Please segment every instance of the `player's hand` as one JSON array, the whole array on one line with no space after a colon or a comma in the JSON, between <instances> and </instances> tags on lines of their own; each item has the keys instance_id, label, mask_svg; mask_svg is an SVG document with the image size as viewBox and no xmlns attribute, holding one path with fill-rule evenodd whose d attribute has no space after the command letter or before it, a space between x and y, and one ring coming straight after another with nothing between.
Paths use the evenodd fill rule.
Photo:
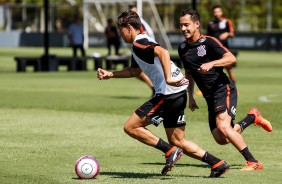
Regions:
<instances>
[{"instance_id":1,"label":"player's hand","mask_svg":"<svg viewBox=\"0 0 282 184\"><path fill-rule=\"evenodd\" d=\"M110 79L113 75L113 73L111 72L109 72L100 68L98 68L97 79L98 77L99 81L101 80Z\"/></svg>"},{"instance_id":2,"label":"player's hand","mask_svg":"<svg viewBox=\"0 0 282 184\"><path fill-rule=\"evenodd\" d=\"M189 80L184 77L181 79L176 81L172 80L168 80L165 82L169 85L173 86L178 87L186 85L189 85Z\"/></svg>"},{"instance_id":3,"label":"player's hand","mask_svg":"<svg viewBox=\"0 0 282 184\"><path fill-rule=\"evenodd\" d=\"M206 73L211 69L213 68L214 64L211 62L207 62L209 63L202 64L198 70L202 73Z\"/></svg>"},{"instance_id":4,"label":"player's hand","mask_svg":"<svg viewBox=\"0 0 282 184\"><path fill-rule=\"evenodd\" d=\"M191 111L193 111L197 109L199 109L199 107L198 107L194 98L189 98L189 107Z\"/></svg>"}]
</instances>

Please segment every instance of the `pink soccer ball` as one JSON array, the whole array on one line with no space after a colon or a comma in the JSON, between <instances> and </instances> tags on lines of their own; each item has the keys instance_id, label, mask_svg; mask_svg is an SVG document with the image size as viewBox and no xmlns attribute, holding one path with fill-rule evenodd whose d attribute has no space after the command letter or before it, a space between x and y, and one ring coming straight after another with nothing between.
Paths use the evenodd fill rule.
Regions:
<instances>
[{"instance_id":1,"label":"pink soccer ball","mask_svg":"<svg viewBox=\"0 0 282 184\"><path fill-rule=\"evenodd\" d=\"M100 170L100 166L97 160L97 159L92 156L88 155L87 155L80 157L76 162L75 167L75 171L78 177L82 179L91 179L96 178L99 173Z\"/></svg>"}]
</instances>

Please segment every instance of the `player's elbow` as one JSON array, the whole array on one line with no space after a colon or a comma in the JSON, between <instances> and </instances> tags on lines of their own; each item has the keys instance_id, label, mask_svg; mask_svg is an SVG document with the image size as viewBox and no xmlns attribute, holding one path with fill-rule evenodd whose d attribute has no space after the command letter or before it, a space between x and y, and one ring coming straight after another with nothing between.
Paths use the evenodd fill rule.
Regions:
<instances>
[{"instance_id":1,"label":"player's elbow","mask_svg":"<svg viewBox=\"0 0 282 184\"><path fill-rule=\"evenodd\" d=\"M231 63L234 64L238 61L237 60L236 57L232 54Z\"/></svg>"},{"instance_id":2,"label":"player's elbow","mask_svg":"<svg viewBox=\"0 0 282 184\"><path fill-rule=\"evenodd\" d=\"M228 55L229 64L232 65L236 63L237 61L236 57L230 52Z\"/></svg>"}]
</instances>

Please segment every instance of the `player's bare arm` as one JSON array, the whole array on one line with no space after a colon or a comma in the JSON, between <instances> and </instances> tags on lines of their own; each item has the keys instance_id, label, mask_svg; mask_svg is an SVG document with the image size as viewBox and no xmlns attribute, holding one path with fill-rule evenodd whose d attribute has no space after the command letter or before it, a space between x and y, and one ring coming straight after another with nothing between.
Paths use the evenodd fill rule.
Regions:
<instances>
[{"instance_id":1,"label":"player's bare arm","mask_svg":"<svg viewBox=\"0 0 282 184\"><path fill-rule=\"evenodd\" d=\"M112 78L128 78L137 76L141 73L141 69L140 68L136 68L128 67L118 71L112 71L114 72L103 70L105 69L98 68L97 78L100 80L104 80Z\"/></svg>"},{"instance_id":2,"label":"player's bare arm","mask_svg":"<svg viewBox=\"0 0 282 184\"><path fill-rule=\"evenodd\" d=\"M177 81L175 81L171 80L171 65L170 56L168 52L168 51L163 48L159 46L156 46L154 49L154 53L159 59L162 65L166 82L169 85L179 87L179 86L188 85L189 83L189 81L185 78L181 79Z\"/></svg>"},{"instance_id":3,"label":"player's bare arm","mask_svg":"<svg viewBox=\"0 0 282 184\"><path fill-rule=\"evenodd\" d=\"M197 105L193 95L194 93L194 81L190 72L191 71L186 69L185 72L185 76L187 80L188 78L189 82L188 90L189 102L188 106L192 112L193 111L196 109L200 109L199 108Z\"/></svg>"},{"instance_id":4,"label":"player's bare arm","mask_svg":"<svg viewBox=\"0 0 282 184\"><path fill-rule=\"evenodd\" d=\"M230 37L234 37L234 32L226 32L222 33L219 37L220 40L226 40Z\"/></svg>"},{"instance_id":5,"label":"player's bare arm","mask_svg":"<svg viewBox=\"0 0 282 184\"><path fill-rule=\"evenodd\" d=\"M212 61L201 65L199 69L200 71L204 73L208 72L211 68L216 67L224 67L234 64L236 61L236 57L230 52L226 52L228 53L225 53L221 59Z\"/></svg>"}]
</instances>

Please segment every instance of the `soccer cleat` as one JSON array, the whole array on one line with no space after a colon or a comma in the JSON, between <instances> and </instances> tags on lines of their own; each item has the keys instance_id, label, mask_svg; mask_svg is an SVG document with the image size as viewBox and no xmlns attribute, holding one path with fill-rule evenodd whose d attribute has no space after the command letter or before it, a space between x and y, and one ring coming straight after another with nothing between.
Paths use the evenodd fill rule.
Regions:
<instances>
[{"instance_id":1,"label":"soccer cleat","mask_svg":"<svg viewBox=\"0 0 282 184\"><path fill-rule=\"evenodd\" d=\"M223 160L221 160L221 161L211 167L211 172L209 177L211 178L215 178L219 177L223 174L228 171L229 167L227 163Z\"/></svg>"},{"instance_id":2,"label":"soccer cleat","mask_svg":"<svg viewBox=\"0 0 282 184\"><path fill-rule=\"evenodd\" d=\"M166 163L161 173L166 176L167 172L171 171L172 168L176 162L180 159L183 154L183 153L182 149L178 148L175 146L168 151L165 156L166 156Z\"/></svg>"},{"instance_id":3,"label":"soccer cleat","mask_svg":"<svg viewBox=\"0 0 282 184\"><path fill-rule=\"evenodd\" d=\"M241 169L239 170L244 171L250 171L259 170L263 169L263 167L261 163L259 162L253 162L247 161L247 164Z\"/></svg>"},{"instance_id":4,"label":"soccer cleat","mask_svg":"<svg viewBox=\"0 0 282 184\"><path fill-rule=\"evenodd\" d=\"M269 132L273 131L272 130L272 126L270 122L261 116L261 115L258 109L256 108L251 108L248 114L251 114L255 116L254 124L258 126L260 126L265 130Z\"/></svg>"}]
</instances>

